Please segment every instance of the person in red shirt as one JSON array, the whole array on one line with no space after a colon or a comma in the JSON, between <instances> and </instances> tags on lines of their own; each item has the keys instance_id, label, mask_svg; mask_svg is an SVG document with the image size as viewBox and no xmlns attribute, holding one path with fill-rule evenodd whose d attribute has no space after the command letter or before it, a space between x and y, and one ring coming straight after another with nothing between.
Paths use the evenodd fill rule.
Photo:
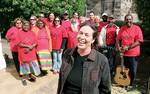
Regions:
<instances>
[{"instance_id":1,"label":"person in red shirt","mask_svg":"<svg viewBox=\"0 0 150 94\"><path fill-rule=\"evenodd\" d=\"M115 61L114 63L115 59L115 48L114 50L116 42L116 37L119 31L120 30L118 26L114 24L114 22L115 20L113 15L110 15L108 19L108 24L102 28L102 29L98 37L98 42L100 47L99 50L101 52L108 58L109 62L111 77L113 81L113 79L115 71L114 69L115 67Z\"/></svg>"},{"instance_id":2,"label":"person in red shirt","mask_svg":"<svg viewBox=\"0 0 150 94\"><path fill-rule=\"evenodd\" d=\"M19 66L18 53L17 44L16 43L18 31L19 33L22 29L22 19L21 18L17 18L14 20L15 26L13 26L8 30L6 34L6 38L8 41L10 45L10 50L11 48L12 55L15 65L16 69L19 75L20 72L19 69L20 71L20 66L19 68L20 64Z\"/></svg>"},{"instance_id":3,"label":"person in red shirt","mask_svg":"<svg viewBox=\"0 0 150 94\"><path fill-rule=\"evenodd\" d=\"M140 46L143 41L143 37L142 32L139 26L138 26L134 24L133 23L133 16L131 14L127 14L125 17L125 19L126 25L122 26L116 39L117 41L117 46L118 52L119 50L122 54L123 52L124 60L124 64L126 68L129 68L129 75L131 79L130 86L133 87L134 85L134 83L136 75L137 69L138 59L137 59L140 54Z\"/></svg>"},{"instance_id":4,"label":"person in red shirt","mask_svg":"<svg viewBox=\"0 0 150 94\"><path fill-rule=\"evenodd\" d=\"M33 15L31 16L29 22L30 20L31 30L31 31L35 33L36 37L38 34L39 28L38 28L36 24L37 24L37 17Z\"/></svg>"},{"instance_id":5,"label":"person in red shirt","mask_svg":"<svg viewBox=\"0 0 150 94\"><path fill-rule=\"evenodd\" d=\"M74 11L73 16L71 19L71 29L68 33L68 39L67 44L67 48L72 48L76 47L77 41L77 37L76 39L80 26L80 22L78 18L78 14L79 13L75 12Z\"/></svg>"},{"instance_id":6,"label":"person in red shirt","mask_svg":"<svg viewBox=\"0 0 150 94\"><path fill-rule=\"evenodd\" d=\"M68 37L67 48L72 48L76 47L77 43L77 36L79 29L79 23L75 21L77 20L73 18L71 20L71 29L68 33Z\"/></svg>"},{"instance_id":7,"label":"person in red shirt","mask_svg":"<svg viewBox=\"0 0 150 94\"><path fill-rule=\"evenodd\" d=\"M62 53L65 48L66 44L66 41L68 36L65 28L61 25L60 19L61 18L57 17L54 19L54 23L53 23L54 25L51 29L51 33L52 45L52 49L53 63L52 69L54 74L59 73L62 62Z\"/></svg>"},{"instance_id":8,"label":"person in red shirt","mask_svg":"<svg viewBox=\"0 0 150 94\"><path fill-rule=\"evenodd\" d=\"M92 11L90 11L89 16L89 20L87 20L84 22L90 25L96 25L95 20L95 13Z\"/></svg>"},{"instance_id":9,"label":"person in red shirt","mask_svg":"<svg viewBox=\"0 0 150 94\"><path fill-rule=\"evenodd\" d=\"M63 19L61 25L65 28L67 33L69 32L71 28L70 29L71 25L71 22L69 18L69 14L66 10L63 15Z\"/></svg>"},{"instance_id":10,"label":"person in red shirt","mask_svg":"<svg viewBox=\"0 0 150 94\"><path fill-rule=\"evenodd\" d=\"M38 35L37 38L37 45L36 50L37 48L37 54L40 65L41 70L41 74L46 75L47 73L47 71L49 71L51 67L52 63L51 54L52 48L52 44L51 39L50 32L48 28L46 29L44 21L41 19L40 18L37 22L37 26L39 29Z\"/></svg>"},{"instance_id":11,"label":"person in red shirt","mask_svg":"<svg viewBox=\"0 0 150 94\"><path fill-rule=\"evenodd\" d=\"M40 70L37 59L36 55L36 51L37 41L35 34L31 31L30 30L30 23L28 21L24 21L23 24L23 30L18 33L17 41L18 51L18 56L20 64L20 70L21 80L23 84L23 85L27 85L25 78L27 76L29 81L30 81L34 82L36 78L31 74L33 70L34 74L34 75L38 76L40 74Z\"/></svg>"},{"instance_id":12,"label":"person in red shirt","mask_svg":"<svg viewBox=\"0 0 150 94\"><path fill-rule=\"evenodd\" d=\"M54 13L50 12L52 13L49 13L48 18L44 21L47 27L49 28L53 27L53 22L55 17Z\"/></svg>"},{"instance_id":13,"label":"person in red shirt","mask_svg":"<svg viewBox=\"0 0 150 94\"><path fill-rule=\"evenodd\" d=\"M108 14L107 13L103 13L102 16L102 20L99 24L98 29L99 32L101 32L101 29L108 24Z\"/></svg>"}]
</instances>

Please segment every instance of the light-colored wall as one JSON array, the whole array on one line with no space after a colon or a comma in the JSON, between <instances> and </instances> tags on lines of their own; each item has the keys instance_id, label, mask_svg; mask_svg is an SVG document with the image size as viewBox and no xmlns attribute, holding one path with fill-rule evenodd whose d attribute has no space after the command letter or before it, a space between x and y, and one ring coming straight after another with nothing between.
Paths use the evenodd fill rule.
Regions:
<instances>
[{"instance_id":1,"label":"light-colored wall","mask_svg":"<svg viewBox=\"0 0 150 94\"><path fill-rule=\"evenodd\" d=\"M95 12L97 16L98 14L100 17L103 12L107 12L108 14L112 14L117 18L115 19L124 20L124 17L129 11L132 7L132 0L87 0L87 15L90 10L91 10ZM114 7L113 5L114 3Z\"/></svg>"}]
</instances>

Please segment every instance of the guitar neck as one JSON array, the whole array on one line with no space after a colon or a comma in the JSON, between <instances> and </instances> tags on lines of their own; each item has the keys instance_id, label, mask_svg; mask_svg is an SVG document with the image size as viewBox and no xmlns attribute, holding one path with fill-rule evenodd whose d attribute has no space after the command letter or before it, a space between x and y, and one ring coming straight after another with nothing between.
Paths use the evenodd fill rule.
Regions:
<instances>
[{"instance_id":1,"label":"guitar neck","mask_svg":"<svg viewBox=\"0 0 150 94\"><path fill-rule=\"evenodd\" d=\"M124 60L123 53L120 53L121 64L122 70L123 72L124 68Z\"/></svg>"}]
</instances>

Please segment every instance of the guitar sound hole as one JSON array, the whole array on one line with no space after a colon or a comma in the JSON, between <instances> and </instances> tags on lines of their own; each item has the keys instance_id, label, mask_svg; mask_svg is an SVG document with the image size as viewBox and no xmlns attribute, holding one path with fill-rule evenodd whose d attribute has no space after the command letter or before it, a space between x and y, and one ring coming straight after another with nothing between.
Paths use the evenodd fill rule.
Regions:
<instances>
[{"instance_id":1,"label":"guitar sound hole","mask_svg":"<svg viewBox=\"0 0 150 94\"><path fill-rule=\"evenodd\" d=\"M120 76L121 79L126 79L127 77L125 72L120 72L121 76L120 74L121 78Z\"/></svg>"}]
</instances>

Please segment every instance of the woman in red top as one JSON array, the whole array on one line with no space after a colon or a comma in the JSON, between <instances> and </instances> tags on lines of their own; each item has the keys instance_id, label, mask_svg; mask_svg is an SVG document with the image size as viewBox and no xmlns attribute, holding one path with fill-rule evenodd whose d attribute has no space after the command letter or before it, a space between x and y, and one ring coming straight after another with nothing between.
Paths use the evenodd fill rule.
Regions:
<instances>
[{"instance_id":1,"label":"woman in red top","mask_svg":"<svg viewBox=\"0 0 150 94\"><path fill-rule=\"evenodd\" d=\"M38 35L37 37L38 43L37 48L37 52L38 58L40 63L41 71L43 74L47 74L47 71L49 71L52 63L51 54L50 54L52 50L52 45L50 33L49 29L45 27L45 24L43 20L38 20L37 22L37 26L39 29Z\"/></svg>"},{"instance_id":2,"label":"woman in red top","mask_svg":"<svg viewBox=\"0 0 150 94\"><path fill-rule=\"evenodd\" d=\"M64 27L62 26L61 25L59 16L58 18L57 16L54 20L54 24L53 22L54 26L51 28L51 32L52 44L52 48L53 62L53 66L52 67L54 74L58 73L60 69L62 62L62 58L61 60L62 56L62 52L65 47L67 38L67 33Z\"/></svg>"},{"instance_id":3,"label":"woman in red top","mask_svg":"<svg viewBox=\"0 0 150 94\"><path fill-rule=\"evenodd\" d=\"M18 51L16 43L18 31L19 33L22 29L22 19L21 18L17 18L14 20L15 26L13 26L7 31L6 38L8 41L10 45L10 50L11 48L12 55L15 65L16 69L19 75L19 69L20 71L19 64L18 55Z\"/></svg>"},{"instance_id":4,"label":"woman in red top","mask_svg":"<svg viewBox=\"0 0 150 94\"><path fill-rule=\"evenodd\" d=\"M28 76L29 81L35 81L35 77L33 78L32 74L31 76L32 70L37 77L40 73L39 65L38 64L36 54L36 50L37 42L36 37L34 33L30 31L30 25L28 21L25 21L23 24L23 30L18 33L17 43L18 45L18 52L20 64L20 74L22 77L22 79L21 79L23 83L23 85L26 85L26 79L25 81L24 76Z\"/></svg>"}]
</instances>

